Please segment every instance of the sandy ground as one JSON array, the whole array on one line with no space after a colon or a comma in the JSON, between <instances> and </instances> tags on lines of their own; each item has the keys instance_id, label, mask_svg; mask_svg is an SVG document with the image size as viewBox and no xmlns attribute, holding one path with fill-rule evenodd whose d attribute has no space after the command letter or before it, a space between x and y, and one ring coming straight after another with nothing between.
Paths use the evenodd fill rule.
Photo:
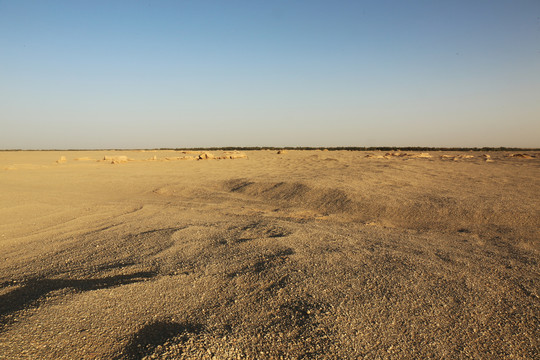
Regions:
<instances>
[{"instance_id":1,"label":"sandy ground","mask_svg":"<svg viewBox=\"0 0 540 360\"><path fill-rule=\"evenodd\" d=\"M510 158L503 152L491 153L490 161L477 152L461 153L474 156L453 158L461 154L431 152L432 157L392 156L374 152L331 151L245 152L248 158L197 160L184 159L200 155L170 151L106 152L0 152L0 358L5 359L372 359L465 359L534 359L540 352L540 240L540 157Z\"/></svg>"}]
</instances>

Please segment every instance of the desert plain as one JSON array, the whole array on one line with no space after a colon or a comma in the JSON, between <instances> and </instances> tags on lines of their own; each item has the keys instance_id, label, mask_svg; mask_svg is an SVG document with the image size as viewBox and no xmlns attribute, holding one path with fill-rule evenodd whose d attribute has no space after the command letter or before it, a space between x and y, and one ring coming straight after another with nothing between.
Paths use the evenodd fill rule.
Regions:
<instances>
[{"instance_id":1,"label":"desert plain","mask_svg":"<svg viewBox=\"0 0 540 360\"><path fill-rule=\"evenodd\" d=\"M540 154L532 152L516 157L507 152L431 152L291 151L204 152L202 151L2 151L0 155L0 359L499 359L535 359L540 355Z\"/></svg>"}]
</instances>

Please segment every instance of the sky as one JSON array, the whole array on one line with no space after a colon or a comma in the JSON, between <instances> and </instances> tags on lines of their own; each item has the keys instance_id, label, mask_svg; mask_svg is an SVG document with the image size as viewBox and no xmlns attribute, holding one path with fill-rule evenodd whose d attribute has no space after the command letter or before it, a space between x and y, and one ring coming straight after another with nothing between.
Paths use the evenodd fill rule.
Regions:
<instances>
[{"instance_id":1,"label":"sky","mask_svg":"<svg viewBox=\"0 0 540 360\"><path fill-rule=\"evenodd\" d=\"M0 149L171 148L237 146L331 146L540 147L540 0L424 0L322 1L318 0L124 1L53 1L0 0Z\"/></svg>"}]
</instances>

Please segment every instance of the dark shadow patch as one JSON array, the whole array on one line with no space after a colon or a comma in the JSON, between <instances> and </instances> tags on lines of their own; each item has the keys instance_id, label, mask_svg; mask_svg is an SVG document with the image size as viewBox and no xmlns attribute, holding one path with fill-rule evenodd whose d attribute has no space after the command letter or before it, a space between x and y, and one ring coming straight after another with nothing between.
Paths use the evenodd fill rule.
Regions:
<instances>
[{"instance_id":1,"label":"dark shadow patch","mask_svg":"<svg viewBox=\"0 0 540 360\"><path fill-rule=\"evenodd\" d=\"M161 345L169 340L174 339L176 344L184 342L190 337L200 333L204 330L203 326L199 324L180 323L161 320L147 324L134 334L131 337L128 343L121 353L114 358L116 360L132 360L141 359L153 353L157 346Z\"/></svg>"},{"instance_id":2,"label":"dark shadow patch","mask_svg":"<svg viewBox=\"0 0 540 360\"><path fill-rule=\"evenodd\" d=\"M290 303L281 305L275 314L276 319L272 322L271 322L270 326L277 326L278 328L283 327L287 329L296 329L304 327L312 321L312 312L314 308L311 304L301 301L297 301Z\"/></svg>"},{"instance_id":3,"label":"dark shadow patch","mask_svg":"<svg viewBox=\"0 0 540 360\"><path fill-rule=\"evenodd\" d=\"M450 256L448 253L440 251L436 251L435 254L438 258L446 262L450 263L454 263L454 261Z\"/></svg>"},{"instance_id":4,"label":"dark shadow patch","mask_svg":"<svg viewBox=\"0 0 540 360\"><path fill-rule=\"evenodd\" d=\"M306 299L299 299L282 304L273 311L269 313L269 318L263 325L254 330L254 334L261 334L257 338L262 340L254 345L254 349L246 349L255 355L262 349L270 356L267 358L288 358L287 355L295 354L296 358L303 359L307 359L320 358L320 355L328 352L331 345L330 336L330 330L321 324L318 319L324 314L328 312L328 308L325 304L312 302Z\"/></svg>"},{"instance_id":5,"label":"dark shadow patch","mask_svg":"<svg viewBox=\"0 0 540 360\"><path fill-rule=\"evenodd\" d=\"M121 262L117 262L109 264L98 265L91 267L91 271L94 272L102 272L120 268L127 268L127 267L135 265L136 263L132 261L119 261Z\"/></svg>"},{"instance_id":6,"label":"dark shadow patch","mask_svg":"<svg viewBox=\"0 0 540 360\"><path fill-rule=\"evenodd\" d=\"M270 233L268 237L272 238L276 238L283 237L287 236L287 234L282 232L276 232L274 233Z\"/></svg>"},{"instance_id":7,"label":"dark shadow patch","mask_svg":"<svg viewBox=\"0 0 540 360\"><path fill-rule=\"evenodd\" d=\"M215 242L220 245L235 244L266 238L279 238L289 236L291 231L277 224L264 220L251 222L246 225L239 226L237 225L229 227L226 232L217 236Z\"/></svg>"},{"instance_id":8,"label":"dark shadow patch","mask_svg":"<svg viewBox=\"0 0 540 360\"><path fill-rule=\"evenodd\" d=\"M258 275L262 273L266 272L278 266L284 264L288 256L294 254L294 250L291 248L284 248L269 254L264 254L259 256L254 260L252 262L236 271L227 274L227 278L233 278L237 276L248 274L254 274Z\"/></svg>"},{"instance_id":9,"label":"dark shadow patch","mask_svg":"<svg viewBox=\"0 0 540 360\"><path fill-rule=\"evenodd\" d=\"M534 283L531 281L528 285L527 283L528 286L525 286L525 284L523 284L517 281L514 281L514 283L525 295L534 299L539 299L539 298L538 294L535 292ZM529 285L531 289L528 288L528 287Z\"/></svg>"},{"instance_id":10,"label":"dark shadow patch","mask_svg":"<svg viewBox=\"0 0 540 360\"><path fill-rule=\"evenodd\" d=\"M204 325L200 323L183 323L160 320L145 324L141 328L128 338L124 347L113 359L118 360L152 359L156 358L177 359L203 359L207 358L230 359L238 358L247 359L275 359L286 358L309 359L322 358L330 353L331 347L335 342L334 332L324 324L323 319L328 316L330 308L327 304L315 301L311 297L302 299L294 299L271 305L264 299L258 304L260 308L257 315L248 313L239 314L214 325Z\"/></svg>"},{"instance_id":11,"label":"dark shadow patch","mask_svg":"<svg viewBox=\"0 0 540 360\"><path fill-rule=\"evenodd\" d=\"M254 222L242 227L241 230L245 231L249 231L254 229L258 227L257 226L261 223L259 222Z\"/></svg>"},{"instance_id":12,"label":"dark shadow patch","mask_svg":"<svg viewBox=\"0 0 540 360\"><path fill-rule=\"evenodd\" d=\"M289 284L290 280L290 276L287 274L272 282L265 288L265 291L270 292L276 291L284 288Z\"/></svg>"},{"instance_id":13,"label":"dark shadow patch","mask_svg":"<svg viewBox=\"0 0 540 360\"><path fill-rule=\"evenodd\" d=\"M82 235L84 236L90 236L88 235L98 234L111 229L116 228L124 224L125 223L121 222L120 223L104 226L100 228L93 230L87 232Z\"/></svg>"},{"instance_id":14,"label":"dark shadow patch","mask_svg":"<svg viewBox=\"0 0 540 360\"><path fill-rule=\"evenodd\" d=\"M294 254L294 250L290 248L285 248L287 249L282 249L275 252L271 254L265 255L259 260L254 263L250 268L251 272L259 273L263 272L278 265L283 263L286 259L290 255Z\"/></svg>"},{"instance_id":15,"label":"dark shadow patch","mask_svg":"<svg viewBox=\"0 0 540 360\"><path fill-rule=\"evenodd\" d=\"M310 192L311 188L303 183L292 183L280 182L262 190L262 192L265 196L267 198L275 200L294 200L300 198L304 198Z\"/></svg>"},{"instance_id":16,"label":"dark shadow patch","mask_svg":"<svg viewBox=\"0 0 540 360\"><path fill-rule=\"evenodd\" d=\"M262 221L257 221L259 222L254 222L247 225L241 228L242 232L253 235L253 237L262 237L275 238L284 237L290 235L290 232L280 226ZM247 235L246 238L250 238Z\"/></svg>"},{"instance_id":17,"label":"dark shadow patch","mask_svg":"<svg viewBox=\"0 0 540 360\"><path fill-rule=\"evenodd\" d=\"M155 272L138 272L133 274L112 276L94 279L31 279L23 282L21 286L1 296L0 297L0 331L4 329L7 324L11 323L10 315L26 308L38 306L41 300L50 292L63 289L73 289L79 292L102 289L144 281L155 276Z\"/></svg>"},{"instance_id":18,"label":"dark shadow patch","mask_svg":"<svg viewBox=\"0 0 540 360\"><path fill-rule=\"evenodd\" d=\"M175 232L183 229L186 227L171 227L167 228L159 229L154 229L138 233L139 234L133 234L129 236L136 238L139 237L145 237L149 235L158 234L162 234L171 235Z\"/></svg>"},{"instance_id":19,"label":"dark shadow patch","mask_svg":"<svg viewBox=\"0 0 540 360\"><path fill-rule=\"evenodd\" d=\"M227 182L226 181L226 186L230 192L236 192L240 191L246 187L250 186L251 185L255 183L241 179L234 179Z\"/></svg>"}]
</instances>

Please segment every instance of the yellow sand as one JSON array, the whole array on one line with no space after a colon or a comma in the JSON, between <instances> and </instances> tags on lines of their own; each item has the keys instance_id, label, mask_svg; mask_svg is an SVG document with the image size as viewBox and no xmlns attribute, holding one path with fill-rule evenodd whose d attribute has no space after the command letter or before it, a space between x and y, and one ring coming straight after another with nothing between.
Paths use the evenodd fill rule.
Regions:
<instances>
[{"instance_id":1,"label":"yellow sand","mask_svg":"<svg viewBox=\"0 0 540 360\"><path fill-rule=\"evenodd\" d=\"M540 333L540 284L539 231L540 159L533 153L528 158L508 157L506 153L490 153L489 160L481 153L439 153L386 156L384 152L324 151L244 152L245 156L221 152L189 152L189 158L206 160L187 161L184 153L171 151L61 152L0 152L0 359L135 359L147 357L170 359L238 359L512 358L531 359L538 356Z\"/></svg>"}]
</instances>

